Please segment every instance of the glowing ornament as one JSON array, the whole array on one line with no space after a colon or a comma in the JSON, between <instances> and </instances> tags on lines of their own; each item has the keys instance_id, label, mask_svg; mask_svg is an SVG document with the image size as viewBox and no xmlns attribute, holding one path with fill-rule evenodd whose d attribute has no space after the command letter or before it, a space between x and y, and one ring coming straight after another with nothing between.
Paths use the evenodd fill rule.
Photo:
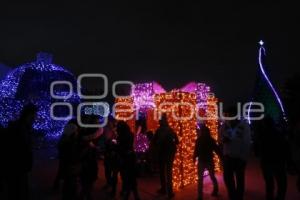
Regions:
<instances>
[{"instance_id":1,"label":"glowing ornament","mask_svg":"<svg viewBox=\"0 0 300 200\"><path fill-rule=\"evenodd\" d=\"M59 102L67 102L76 105L80 102L80 100L76 93L71 92L70 98L66 99L63 98L59 100L51 97L50 92L50 86L53 81L68 81L72 83L73 86L76 90L76 80L72 73L60 66L52 64L52 56L44 53L37 54L37 60L34 62L25 64L10 71L4 79L0 83L0 124L7 127L8 122L17 119L24 105L30 102L36 105L38 109L37 117L33 126L36 132L40 132L49 137L56 137L60 135L64 126L67 121L63 120L57 121L50 118L50 108L52 103ZM53 90L57 96L66 96L70 92L69 89L62 85ZM69 111L62 107L55 109L55 114L62 116L67 116Z\"/></svg>"}]
</instances>

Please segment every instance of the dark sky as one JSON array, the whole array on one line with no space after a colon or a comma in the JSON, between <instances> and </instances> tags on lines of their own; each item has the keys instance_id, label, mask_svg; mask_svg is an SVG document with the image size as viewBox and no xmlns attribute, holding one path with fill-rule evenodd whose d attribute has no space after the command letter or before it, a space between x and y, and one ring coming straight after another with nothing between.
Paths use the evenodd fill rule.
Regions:
<instances>
[{"instance_id":1,"label":"dark sky","mask_svg":"<svg viewBox=\"0 0 300 200\"><path fill-rule=\"evenodd\" d=\"M1 5L0 12L0 62L13 67L35 59L35 54L40 51L48 52L53 54L55 63L64 66L76 74L86 72L91 73L95 72L107 74L110 82L114 80L130 80L140 82L152 80L158 81L168 90L175 87L179 87L192 80L208 83L216 94L221 99L227 102L247 99L252 90L256 75L258 42L261 39L265 40L268 51L268 62L270 72L276 86L281 86L286 78L299 71L295 63L288 62L289 35L287 26L293 14L286 5L274 3L238 3L228 1L223 5L215 2L210 5L201 3L195 4L182 2L162 3L151 3L151 0L137 3L116 3L94 4L81 3L57 4L28 3L19 4Z\"/></svg>"}]
</instances>

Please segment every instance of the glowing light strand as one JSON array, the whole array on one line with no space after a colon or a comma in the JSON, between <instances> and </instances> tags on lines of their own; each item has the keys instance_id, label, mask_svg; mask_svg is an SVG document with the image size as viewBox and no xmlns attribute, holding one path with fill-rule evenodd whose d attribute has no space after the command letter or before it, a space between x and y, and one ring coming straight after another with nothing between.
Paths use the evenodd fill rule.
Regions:
<instances>
[{"instance_id":1,"label":"glowing light strand","mask_svg":"<svg viewBox=\"0 0 300 200\"><path fill-rule=\"evenodd\" d=\"M259 63L260 69L268 83L273 92L273 93L275 96L280 106L282 112L285 117L285 112L282 101L281 100L275 88L269 78L265 71L262 61L262 55L266 55L266 51L263 45L265 43L261 42L261 46L259 50Z\"/></svg>"},{"instance_id":2,"label":"glowing light strand","mask_svg":"<svg viewBox=\"0 0 300 200\"><path fill-rule=\"evenodd\" d=\"M264 47L264 42L261 40L259 43L260 45L258 59L259 66L262 73L264 77L272 91L279 105L283 115L283 117L286 121L286 116L284 107L282 102L280 98L278 93L272 83L265 70L264 67L262 59L263 54L265 57L266 53L266 49ZM253 102L251 102L248 109L248 119L247 119L249 124L251 124L251 117L250 115L251 109Z\"/></svg>"}]
</instances>

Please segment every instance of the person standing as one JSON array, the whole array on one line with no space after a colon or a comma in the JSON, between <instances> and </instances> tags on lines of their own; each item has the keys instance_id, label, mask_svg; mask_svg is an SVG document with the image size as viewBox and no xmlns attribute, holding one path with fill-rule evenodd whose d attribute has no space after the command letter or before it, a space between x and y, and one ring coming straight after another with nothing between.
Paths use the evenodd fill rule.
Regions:
<instances>
[{"instance_id":1,"label":"person standing","mask_svg":"<svg viewBox=\"0 0 300 200\"><path fill-rule=\"evenodd\" d=\"M25 200L30 199L29 195L28 176L29 173L32 169L33 161L32 138L32 129L33 125L36 115L37 110L36 106L32 104L27 104L23 109L18 120L10 122L6 130L5 141L8 142L10 141L14 143L14 147L9 149L9 153L5 153L1 164L3 171L2 170L4 181L4 193L5 191L4 199Z\"/></svg>"},{"instance_id":2,"label":"person standing","mask_svg":"<svg viewBox=\"0 0 300 200\"><path fill-rule=\"evenodd\" d=\"M80 133L80 156L81 166L79 178L80 178L81 190L80 195L81 199L86 200L92 200L92 192L94 184L98 177L98 166L97 149L95 144L96 142L102 134L104 129L100 128L99 129L93 128L82 128L81 132ZM94 121L92 124L96 124L97 122L97 116L95 117L91 116Z\"/></svg>"},{"instance_id":3,"label":"person standing","mask_svg":"<svg viewBox=\"0 0 300 200\"><path fill-rule=\"evenodd\" d=\"M211 136L209 128L205 125L202 125L200 129L197 130L198 136L195 147L194 156L194 163L198 158L198 199L201 200L203 199L203 181L204 171L208 169L209 175L213 183L214 188L212 194L214 197L218 196L218 184L217 180L215 176L215 167L213 159L214 153L213 155L214 152L221 157L221 152L216 142Z\"/></svg>"},{"instance_id":4,"label":"person standing","mask_svg":"<svg viewBox=\"0 0 300 200\"><path fill-rule=\"evenodd\" d=\"M179 143L178 137L177 137L176 133L172 130L167 121L167 116L163 115L160 121L159 120L160 125L155 134L153 140L157 152L160 176L160 179L161 187L157 192L160 194L166 194L170 198L174 197L172 177L172 174L173 164L177 148L177 146Z\"/></svg>"},{"instance_id":5,"label":"person standing","mask_svg":"<svg viewBox=\"0 0 300 200\"><path fill-rule=\"evenodd\" d=\"M299 193L300 191L300 120L299 118L295 125L293 129L291 138L290 139L292 153L292 157L295 164L297 176L297 188Z\"/></svg>"},{"instance_id":6,"label":"person standing","mask_svg":"<svg viewBox=\"0 0 300 200\"><path fill-rule=\"evenodd\" d=\"M60 182L63 178L64 174L66 173L65 162L68 158L64 158L65 154L63 153L66 149L64 148L66 147L65 144L68 144L68 140L74 135L78 135L79 127L76 119L71 119L65 126L61 137L60 138L58 142L58 162L59 162L57 174L54 181L53 185L53 189L56 190L58 190L60 186Z\"/></svg>"},{"instance_id":7,"label":"person standing","mask_svg":"<svg viewBox=\"0 0 300 200\"><path fill-rule=\"evenodd\" d=\"M69 137L60 144L60 157L63 161L63 166L61 174L61 178L63 179L62 194L62 199L64 200L73 199L77 199L78 197L78 182L81 164L80 161L80 142L79 133L80 129L73 132L72 133Z\"/></svg>"},{"instance_id":8,"label":"person standing","mask_svg":"<svg viewBox=\"0 0 300 200\"><path fill-rule=\"evenodd\" d=\"M123 188L122 186L123 192L123 198L124 200L128 200L131 192L133 192L133 193L135 200L139 200L140 198L138 193L137 182L137 169L136 156L134 152L133 143L134 138L129 126L128 126L126 122L122 121L120 121L117 126L118 140L117 139L118 145L118 152L120 159L120 170L121 176L123 183Z\"/></svg>"},{"instance_id":9,"label":"person standing","mask_svg":"<svg viewBox=\"0 0 300 200\"><path fill-rule=\"evenodd\" d=\"M272 199L280 200L284 200L286 195L287 187L287 174L286 170L288 154L288 144L284 133L279 130L273 120L270 116L266 116L258 125L257 132L256 140L254 140L257 154L260 159L260 163L265 183L266 193L266 200L274 200ZM275 197L275 182L277 186L277 192Z\"/></svg>"},{"instance_id":10,"label":"person standing","mask_svg":"<svg viewBox=\"0 0 300 200\"><path fill-rule=\"evenodd\" d=\"M0 157L3 158L4 158L5 152L4 154L5 147L4 149L5 143L7 141L2 140L6 138L5 136L6 132L6 130L0 123L0 133L2 137L2 139L0 141ZM1 197L4 192L4 176L3 172L5 169L4 170L3 165L0 165L0 196L1 194Z\"/></svg>"},{"instance_id":11,"label":"person standing","mask_svg":"<svg viewBox=\"0 0 300 200\"><path fill-rule=\"evenodd\" d=\"M251 141L251 131L249 126L246 122L242 120L235 119L226 121L221 127L220 134L220 142L223 152L224 181L227 189L228 195L230 200L241 200L244 198L245 184L245 173L247 161L250 153ZM230 117L234 117L236 114L235 110L232 110L228 113Z\"/></svg>"},{"instance_id":12,"label":"person standing","mask_svg":"<svg viewBox=\"0 0 300 200\"><path fill-rule=\"evenodd\" d=\"M117 137L116 132L115 121L114 119L110 119L108 122L108 124L104 129L103 138L104 136L104 167L106 182L106 186L105 184L104 189L109 188L111 185L112 187L113 175L113 169L117 168L116 167L117 162L116 153L116 139Z\"/></svg>"}]
</instances>

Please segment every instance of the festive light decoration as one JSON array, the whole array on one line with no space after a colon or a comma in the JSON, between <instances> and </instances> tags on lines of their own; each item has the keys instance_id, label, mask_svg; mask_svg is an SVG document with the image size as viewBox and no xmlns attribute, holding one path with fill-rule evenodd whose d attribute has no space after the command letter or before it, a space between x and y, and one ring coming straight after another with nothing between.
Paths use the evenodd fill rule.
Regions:
<instances>
[{"instance_id":1,"label":"festive light decoration","mask_svg":"<svg viewBox=\"0 0 300 200\"><path fill-rule=\"evenodd\" d=\"M132 96L133 96L135 104L138 108L143 108L154 107L153 100L154 91L153 88L153 83L146 83L142 84L138 84L134 85L133 92Z\"/></svg>"},{"instance_id":2,"label":"festive light decoration","mask_svg":"<svg viewBox=\"0 0 300 200\"><path fill-rule=\"evenodd\" d=\"M127 122L130 127L131 130L134 134L135 130L135 121L136 117L135 112L136 114L134 107L134 102L133 97L119 97L121 98L116 98L115 103L114 112L114 116L116 120L123 121Z\"/></svg>"},{"instance_id":3,"label":"festive light decoration","mask_svg":"<svg viewBox=\"0 0 300 200\"><path fill-rule=\"evenodd\" d=\"M207 103L207 99L211 91L210 92L210 87L203 83L198 83L192 82L188 84L187 85L180 89L180 91L185 92L191 92L189 93L195 92L197 97L197 103L202 103L206 104Z\"/></svg>"},{"instance_id":4,"label":"festive light decoration","mask_svg":"<svg viewBox=\"0 0 300 200\"><path fill-rule=\"evenodd\" d=\"M215 96L211 95L209 96L207 96L207 109L205 115L209 116L209 120L208 120L205 122L207 127L210 129L211 136L217 141L218 141L218 129L219 125L218 116L218 110L217 106L218 100ZM215 153L214 155L215 171L221 171L221 164L220 159Z\"/></svg>"},{"instance_id":5,"label":"festive light decoration","mask_svg":"<svg viewBox=\"0 0 300 200\"><path fill-rule=\"evenodd\" d=\"M159 123L157 119L155 118L157 113L155 112L155 108L151 108L146 111L147 112L146 115L147 116L146 119L146 126L148 130L148 131L152 131L154 133L157 129L159 127Z\"/></svg>"},{"instance_id":6,"label":"festive light decoration","mask_svg":"<svg viewBox=\"0 0 300 200\"><path fill-rule=\"evenodd\" d=\"M149 141L146 134L144 133L139 133L135 135L135 137L134 148L135 152L140 153L144 153L148 151L149 149Z\"/></svg>"},{"instance_id":7,"label":"festive light decoration","mask_svg":"<svg viewBox=\"0 0 300 200\"><path fill-rule=\"evenodd\" d=\"M263 63L263 58L266 54L266 50L264 46L264 42L261 40L259 43L260 45L258 58L259 70L260 73L257 81L255 90L252 101L248 109L248 121L250 125L251 123L250 119L251 117L251 109L253 108L252 103L254 101L263 103L265 107L265 113L271 116L276 121L280 121L280 118L286 119L285 109L277 91L276 90L269 77ZM274 102L274 98L275 96L275 100Z\"/></svg>"},{"instance_id":8,"label":"festive light decoration","mask_svg":"<svg viewBox=\"0 0 300 200\"><path fill-rule=\"evenodd\" d=\"M138 117L141 115L146 117L147 130L155 132L159 125L159 114L166 113L169 124L178 136L179 140L178 150L175 158L173 170L173 181L174 189L177 190L189 184L195 183L197 180L197 169L195 164L193 161L193 154L195 146L195 142L197 137L196 131L197 127L197 120L196 115L198 111L199 116L210 116L206 123L210 130L213 138L217 141L218 137L217 100L214 95L210 91L210 87L202 83L191 82L179 90L173 90L170 92L165 92L159 84L153 82L151 83L139 84L135 85L132 94L130 98L117 98L115 103L123 103L125 104L116 106L116 118L120 120L126 119L132 130L135 130L134 117ZM146 141L136 139L136 151L143 151L148 148ZM217 171L221 170L220 165L220 160L216 155L214 156L215 166ZM131 116L130 120L127 119Z\"/></svg>"},{"instance_id":9,"label":"festive light decoration","mask_svg":"<svg viewBox=\"0 0 300 200\"><path fill-rule=\"evenodd\" d=\"M176 133L178 137L179 143L175 157L173 165L173 184L175 191L189 184L195 183L197 180L197 170L196 166L193 161L193 153L195 148L195 144L197 137L196 128L197 124L195 112L196 104L196 97L195 93L187 93L174 90L174 91L167 93L155 95L155 102L158 114L159 113L163 112L167 114L168 122L170 126ZM192 107L183 105L185 103L192 105ZM190 119L191 114L194 115Z\"/></svg>"},{"instance_id":10,"label":"festive light decoration","mask_svg":"<svg viewBox=\"0 0 300 200\"><path fill-rule=\"evenodd\" d=\"M79 103L79 98L76 93L71 92L71 97L67 99L60 99L60 100L52 98L50 94L50 86L53 81L61 80L70 82L73 84L73 88L76 88L76 79L70 72L59 66L52 63L52 56L44 53L37 54L37 60L34 62L26 64L16 68L9 73L7 75L0 83L0 124L6 127L9 121L16 120L19 116L20 112L24 105L30 102L36 105L38 109L37 117L33 126L36 132L40 132L50 137L57 137L61 133L63 128L67 121L63 120L56 121L51 119L50 114L50 108L52 103L59 102L67 102L75 105ZM61 85L54 88L54 93L58 96L65 96L69 93L69 89ZM54 110L55 115L64 116L68 116L68 110L64 107L58 107Z\"/></svg>"},{"instance_id":11,"label":"festive light decoration","mask_svg":"<svg viewBox=\"0 0 300 200\"><path fill-rule=\"evenodd\" d=\"M1 63L0 64L0 80L4 78L9 72L11 69L11 68Z\"/></svg>"},{"instance_id":12,"label":"festive light decoration","mask_svg":"<svg viewBox=\"0 0 300 200\"><path fill-rule=\"evenodd\" d=\"M134 99L135 105L135 109L137 109L141 112L147 112L145 111L149 108L153 108L155 106L154 103L154 94L161 93L165 92L165 91L159 84L154 82L149 82L151 83L145 83L135 84L133 88L132 95Z\"/></svg>"}]
</instances>

